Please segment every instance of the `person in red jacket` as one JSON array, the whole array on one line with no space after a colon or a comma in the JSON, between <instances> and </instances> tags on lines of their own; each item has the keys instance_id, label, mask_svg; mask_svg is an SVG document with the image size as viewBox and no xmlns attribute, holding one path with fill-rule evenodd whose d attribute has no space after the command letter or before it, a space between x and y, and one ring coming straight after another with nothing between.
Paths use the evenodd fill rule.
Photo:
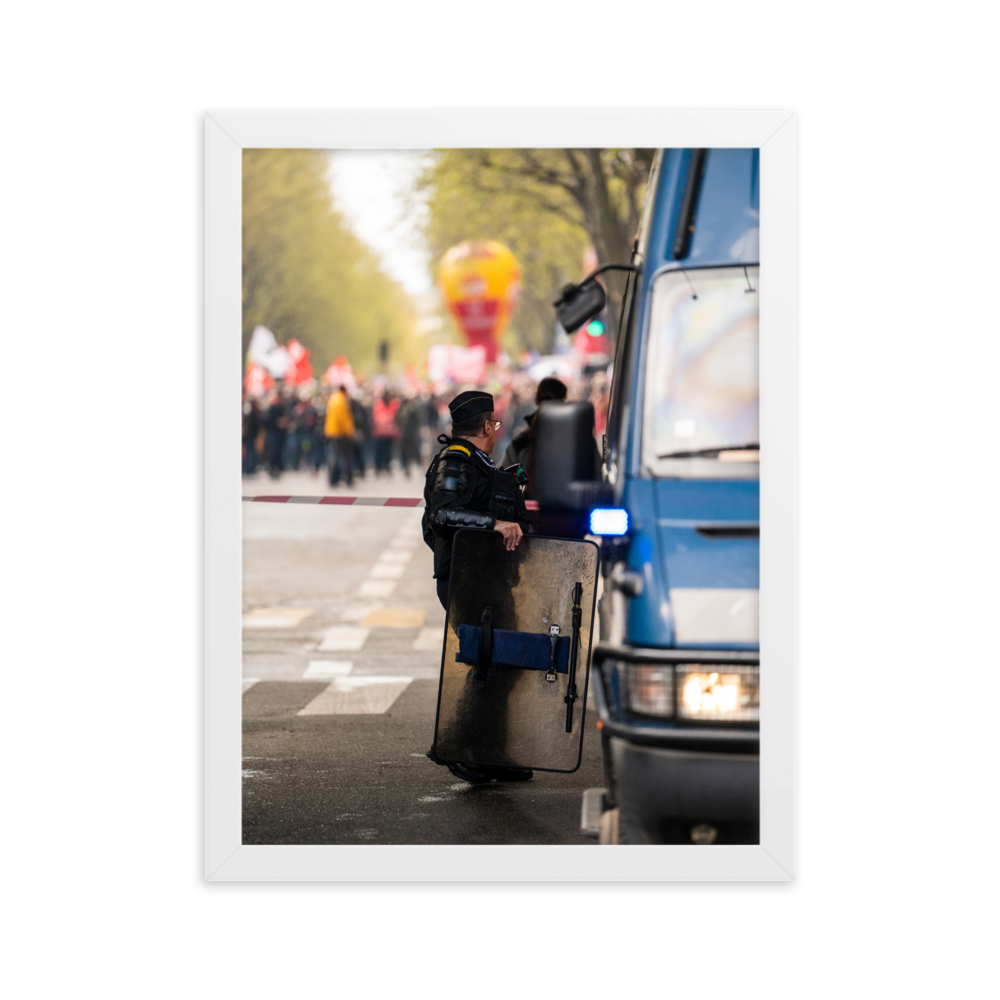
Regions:
<instances>
[{"instance_id":1,"label":"person in red jacket","mask_svg":"<svg viewBox=\"0 0 1000 1000\"><path fill-rule=\"evenodd\" d=\"M401 434L397 419L397 415L400 407L400 400L387 393L383 397L375 399L373 409L373 436L375 447L375 467L376 475L381 472L389 473L394 442L400 438Z\"/></svg>"}]
</instances>

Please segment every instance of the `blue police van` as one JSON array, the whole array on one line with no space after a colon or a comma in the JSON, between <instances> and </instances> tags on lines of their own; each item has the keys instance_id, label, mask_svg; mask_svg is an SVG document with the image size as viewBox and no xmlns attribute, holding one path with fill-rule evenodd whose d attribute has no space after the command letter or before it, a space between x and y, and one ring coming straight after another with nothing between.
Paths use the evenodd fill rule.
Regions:
<instances>
[{"instance_id":1,"label":"blue police van","mask_svg":"<svg viewBox=\"0 0 1000 1000\"><path fill-rule=\"evenodd\" d=\"M586 403L577 414L545 406L542 416L553 429L546 448L540 427L538 466L555 470L539 488L540 505L589 515L591 533L602 536L601 634L593 655L592 680L604 757L605 788L598 791L600 842L635 844L743 844L759 842L759 404L758 353L759 249L759 152L755 148L661 149L651 170L641 227L630 261L607 263L578 285L567 287L556 307L563 326L576 328L605 305L597 273L618 266L629 273L614 361L612 394L603 446L604 483L586 483Z\"/></svg>"}]
</instances>

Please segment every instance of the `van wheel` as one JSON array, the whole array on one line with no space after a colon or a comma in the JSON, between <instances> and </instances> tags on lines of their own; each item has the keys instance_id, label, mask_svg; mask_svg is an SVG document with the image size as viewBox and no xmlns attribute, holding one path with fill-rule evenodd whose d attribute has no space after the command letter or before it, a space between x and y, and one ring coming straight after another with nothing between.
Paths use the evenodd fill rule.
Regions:
<instances>
[{"instance_id":1,"label":"van wheel","mask_svg":"<svg viewBox=\"0 0 1000 1000\"><path fill-rule=\"evenodd\" d=\"M616 845L620 843L619 838L619 809L615 808L607 811L601 814L598 842L601 845Z\"/></svg>"}]
</instances>

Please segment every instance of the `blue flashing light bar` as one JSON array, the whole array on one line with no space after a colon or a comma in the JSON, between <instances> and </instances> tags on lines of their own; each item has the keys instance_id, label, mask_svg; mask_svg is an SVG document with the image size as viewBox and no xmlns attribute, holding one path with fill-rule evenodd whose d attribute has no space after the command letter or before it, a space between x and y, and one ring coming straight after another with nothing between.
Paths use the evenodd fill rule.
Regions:
<instances>
[{"instance_id":1,"label":"blue flashing light bar","mask_svg":"<svg viewBox=\"0 0 1000 1000\"><path fill-rule=\"evenodd\" d=\"M626 534L628 530L628 515L626 510L618 508L595 508L590 515L590 534L602 536L620 536Z\"/></svg>"}]
</instances>

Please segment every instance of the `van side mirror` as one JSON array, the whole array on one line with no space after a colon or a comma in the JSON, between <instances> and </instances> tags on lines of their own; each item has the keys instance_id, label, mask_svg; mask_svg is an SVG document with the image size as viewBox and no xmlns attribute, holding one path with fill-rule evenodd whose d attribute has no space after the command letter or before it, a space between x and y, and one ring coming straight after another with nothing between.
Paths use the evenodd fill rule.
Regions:
<instances>
[{"instance_id":1,"label":"van side mirror","mask_svg":"<svg viewBox=\"0 0 1000 1000\"><path fill-rule=\"evenodd\" d=\"M550 401L541 404L536 418L535 493L541 512L584 514L593 508L610 502L611 489L599 480L595 464L596 447L594 437L595 418L593 405L589 402L569 403Z\"/></svg>"},{"instance_id":2,"label":"van side mirror","mask_svg":"<svg viewBox=\"0 0 1000 1000\"><path fill-rule=\"evenodd\" d=\"M604 289L595 278L590 277L578 285L569 284L564 287L561 296L554 304L559 322L567 333L573 333L585 323L602 312L606 304L606 295Z\"/></svg>"}]
</instances>

